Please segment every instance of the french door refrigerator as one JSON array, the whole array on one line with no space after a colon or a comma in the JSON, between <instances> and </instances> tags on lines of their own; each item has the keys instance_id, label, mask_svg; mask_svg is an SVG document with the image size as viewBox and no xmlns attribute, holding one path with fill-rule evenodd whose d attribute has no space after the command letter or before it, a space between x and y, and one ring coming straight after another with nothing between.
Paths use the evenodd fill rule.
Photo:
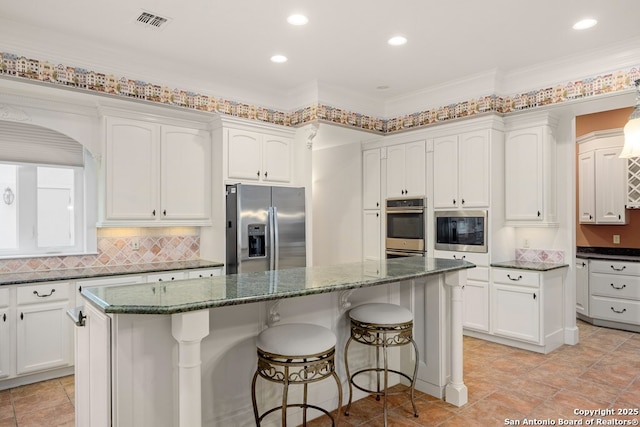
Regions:
<instances>
[{"instance_id":1,"label":"french door refrigerator","mask_svg":"<svg viewBox=\"0 0 640 427\"><path fill-rule=\"evenodd\" d=\"M300 188L235 184L226 186L226 274L275 270L297 267L304 267L306 263L305 224L305 188Z\"/></svg>"}]
</instances>

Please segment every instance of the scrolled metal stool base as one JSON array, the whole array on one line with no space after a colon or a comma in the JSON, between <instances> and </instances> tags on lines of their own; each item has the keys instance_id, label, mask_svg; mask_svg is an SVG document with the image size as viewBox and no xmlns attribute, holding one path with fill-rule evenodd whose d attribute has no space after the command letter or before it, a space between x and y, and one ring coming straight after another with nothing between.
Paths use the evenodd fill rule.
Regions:
<instances>
[{"instance_id":1,"label":"scrolled metal stool base","mask_svg":"<svg viewBox=\"0 0 640 427\"><path fill-rule=\"evenodd\" d=\"M331 419L333 427L337 426L337 421L331 413L325 409L308 403L308 384L333 377L338 387L338 406L337 413L339 417L341 411L342 397L342 389L340 381L335 371L335 346L327 351L313 355L297 356L291 356L268 353L258 349L258 366L252 380L252 401L256 425L259 426L265 417L278 410L282 410L282 426L286 427L287 408L295 407L303 409L303 426L307 425L307 410L312 409L322 412ZM283 384L282 404L259 414L256 396L256 384L258 377L273 382ZM288 403L288 389L290 385L303 385L303 403Z\"/></svg>"},{"instance_id":2,"label":"scrolled metal stool base","mask_svg":"<svg viewBox=\"0 0 640 427\"><path fill-rule=\"evenodd\" d=\"M419 416L415 402L414 392L417 376L419 355L417 345L413 339L412 333L413 327L413 321L395 324L373 324L351 319L351 335L345 346L345 365L349 386L349 399L344 414L348 416L351 408L353 392L353 387L370 394L376 396L376 401L383 397L383 404L384 426L388 424L387 396L402 394L409 394L415 418ZM387 351L388 347L397 347L410 344L414 347L416 363L412 377L398 370L389 369ZM375 347L376 355L376 367L360 369L351 375L348 362L348 349L353 341L368 346ZM390 392L388 388L388 373L398 374L410 382L409 390ZM357 376L372 372L376 374L376 391L357 385L354 380ZM383 356L383 367L380 366L379 353L381 349ZM383 382L381 387L381 373Z\"/></svg>"}]
</instances>

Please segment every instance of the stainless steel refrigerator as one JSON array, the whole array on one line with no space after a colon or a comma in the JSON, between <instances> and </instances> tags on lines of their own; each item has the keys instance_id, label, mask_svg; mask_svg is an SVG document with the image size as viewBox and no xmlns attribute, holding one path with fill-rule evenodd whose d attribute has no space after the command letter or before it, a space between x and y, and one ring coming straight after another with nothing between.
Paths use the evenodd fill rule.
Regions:
<instances>
[{"instance_id":1,"label":"stainless steel refrigerator","mask_svg":"<svg viewBox=\"0 0 640 427\"><path fill-rule=\"evenodd\" d=\"M226 270L227 274L274 270L306 266L305 220L305 188L299 188L235 184L226 186Z\"/></svg>"}]
</instances>

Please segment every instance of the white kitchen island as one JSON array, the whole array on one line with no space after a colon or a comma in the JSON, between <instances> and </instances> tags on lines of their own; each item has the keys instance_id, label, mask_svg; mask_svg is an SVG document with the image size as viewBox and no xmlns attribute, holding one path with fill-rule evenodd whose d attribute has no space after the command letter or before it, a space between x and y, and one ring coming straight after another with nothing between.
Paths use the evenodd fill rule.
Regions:
<instances>
[{"instance_id":1,"label":"white kitchen island","mask_svg":"<svg viewBox=\"0 0 640 427\"><path fill-rule=\"evenodd\" d=\"M346 386L342 352L350 331L346 313L349 308L365 302L382 301L400 304L414 312L414 336L420 352L417 388L460 407L468 401L462 374L462 287L466 282L466 270L475 266L465 261L415 257L379 261L293 269L170 282L82 289L85 304L78 322L85 326L76 328L76 426L178 426L182 427L254 425L250 394L251 379L256 365L255 337L264 328L275 322L304 322L322 324L337 334L337 371ZM311 398L328 409L337 407L336 388L317 383L311 387ZM280 389L272 384L261 384L258 392L262 402L279 396ZM397 364L410 363L408 354L399 352L395 360Z\"/></svg>"}]
</instances>

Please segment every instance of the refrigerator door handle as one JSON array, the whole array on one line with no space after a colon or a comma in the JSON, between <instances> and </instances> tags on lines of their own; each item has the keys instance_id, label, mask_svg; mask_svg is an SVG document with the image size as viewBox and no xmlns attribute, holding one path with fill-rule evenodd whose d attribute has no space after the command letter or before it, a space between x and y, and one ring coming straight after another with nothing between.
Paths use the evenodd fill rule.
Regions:
<instances>
[{"instance_id":1,"label":"refrigerator door handle","mask_svg":"<svg viewBox=\"0 0 640 427\"><path fill-rule=\"evenodd\" d=\"M273 266L272 270L277 270L279 267L279 241L278 222L277 207L271 207L272 217L272 241L273 245L272 248Z\"/></svg>"}]
</instances>

